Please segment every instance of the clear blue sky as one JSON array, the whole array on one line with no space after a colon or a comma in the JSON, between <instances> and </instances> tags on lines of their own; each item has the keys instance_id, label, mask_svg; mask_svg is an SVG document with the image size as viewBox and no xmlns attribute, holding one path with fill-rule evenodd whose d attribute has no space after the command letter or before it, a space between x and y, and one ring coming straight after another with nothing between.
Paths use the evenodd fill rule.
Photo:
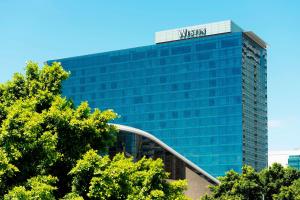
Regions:
<instances>
[{"instance_id":1,"label":"clear blue sky","mask_svg":"<svg viewBox=\"0 0 300 200\"><path fill-rule=\"evenodd\" d=\"M290 149L300 147L300 83L299 79L300 71L300 0L228 0L224 1L216 0L205 1L193 0L157 0L145 1L137 0L117 1L113 0L107 1L42 0L30 1L0 0L0 83L10 79L14 72L23 72L26 61L31 60L41 63L50 59L80 55L152 44L154 43L154 32L161 30L224 20L231 19L244 29L253 31L261 37L269 44L268 55L268 93L269 127L269 150Z\"/></svg>"}]
</instances>

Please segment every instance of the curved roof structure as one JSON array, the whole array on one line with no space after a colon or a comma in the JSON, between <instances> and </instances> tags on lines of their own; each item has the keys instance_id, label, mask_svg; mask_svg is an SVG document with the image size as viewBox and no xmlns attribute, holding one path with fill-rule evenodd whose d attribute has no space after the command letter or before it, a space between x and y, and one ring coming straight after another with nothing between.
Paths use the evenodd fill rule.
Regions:
<instances>
[{"instance_id":1,"label":"curved roof structure","mask_svg":"<svg viewBox=\"0 0 300 200\"><path fill-rule=\"evenodd\" d=\"M217 184L221 183L214 177L205 171L183 156L176 151L160 140L151 134L145 131L135 128L123 125L117 124L111 124L117 127L120 131L132 133L145 137L161 146L163 148L168 151L181 160L192 168L197 172L205 177L212 182L216 184Z\"/></svg>"}]
</instances>

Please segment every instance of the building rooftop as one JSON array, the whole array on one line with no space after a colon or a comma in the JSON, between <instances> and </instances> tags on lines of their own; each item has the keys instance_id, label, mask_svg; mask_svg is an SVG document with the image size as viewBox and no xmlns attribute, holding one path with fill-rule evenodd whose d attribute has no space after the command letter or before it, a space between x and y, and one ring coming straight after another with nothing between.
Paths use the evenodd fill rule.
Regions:
<instances>
[{"instance_id":1,"label":"building rooftop","mask_svg":"<svg viewBox=\"0 0 300 200\"><path fill-rule=\"evenodd\" d=\"M193 38L204 37L212 35L228 33L235 32L242 32L244 33L262 47L266 48L267 44L262 39L252 32L250 31L245 31L236 24L231 20L227 20L223 21L210 23L192 26L173 29L160 31L155 33L155 43L157 44L175 41L180 40L189 39Z\"/></svg>"}]
</instances>

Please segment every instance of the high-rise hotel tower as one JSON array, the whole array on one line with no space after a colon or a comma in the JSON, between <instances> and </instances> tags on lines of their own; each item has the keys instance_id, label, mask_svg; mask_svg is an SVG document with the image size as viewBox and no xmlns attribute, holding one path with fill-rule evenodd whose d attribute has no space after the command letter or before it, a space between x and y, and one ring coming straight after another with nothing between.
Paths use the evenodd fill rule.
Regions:
<instances>
[{"instance_id":1,"label":"high-rise hotel tower","mask_svg":"<svg viewBox=\"0 0 300 200\"><path fill-rule=\"evenodd\" d=\"M214 176L224 175L226 171L233 169L240 172L243 164L248 164L259 170L267 166L267 58L266 43L251 31L245 31L229 20L219 22L156 32L155 37L155 44L147 46L48 61L48 63L55 61L61 62L64 68L71 72L71 77L63 84L63 93L78 105L82 101L88 101L91 107L96 107L102 109L114 109L121 117L114 122L144 130L152 134L194 163Z\"/></svg>"}]
</instances>

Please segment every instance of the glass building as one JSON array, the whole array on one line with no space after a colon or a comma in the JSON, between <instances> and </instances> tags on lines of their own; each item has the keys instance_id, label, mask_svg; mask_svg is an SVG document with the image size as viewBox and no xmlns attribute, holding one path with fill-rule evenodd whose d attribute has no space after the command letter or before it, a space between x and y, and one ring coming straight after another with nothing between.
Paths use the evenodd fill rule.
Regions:
<instances>
[{"instance_id":1,"label":"glass building","mask_svg":"<svg viewBox=\"0 0 300 200\"><path fill-rule=\"evenodd\" d=\"M113 122L144 130L152 134L192 162L214 176L221 176L230 169L240 172L243 164L252 165L257 171L267 166L267 55L265 42L252 32L246 32L229 20L220 22L157 32L155 38L156 44L141 47L47 61L50 63L56 61L61 62L63 67L71 73L71 77L63 84L63 94L72 99L77 106L81 101L88 101L91 107L103 109L112 109L122 117Z\"/></svg>"},{"instance_id":2,"label":"glass building","mask_svg":"<svg viewBox=\"0 0 300 200\"><path fill-rule=\"evenodd\" d=\"M290 155L288 159L288 166L295 168L299 170L300 170L300 155Z\"/></svg>"}]
</instances>

